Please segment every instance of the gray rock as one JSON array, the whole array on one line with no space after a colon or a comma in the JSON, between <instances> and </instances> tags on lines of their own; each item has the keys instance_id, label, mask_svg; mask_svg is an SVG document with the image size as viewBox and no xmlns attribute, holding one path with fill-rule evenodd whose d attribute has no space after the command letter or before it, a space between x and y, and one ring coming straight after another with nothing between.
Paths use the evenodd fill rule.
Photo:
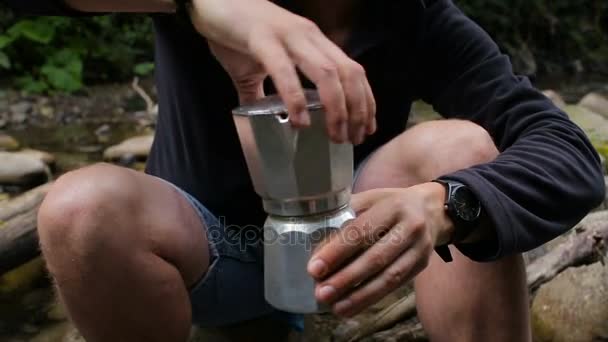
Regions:
<instances>
[{"instance_id":1,"label":"gray rock","mask_svg":"<svg viewBox=\"0 0 608 342\"><path fill-rule=\"evenodd\" d=\"M143 159L148 157L154 139L154 135L145 135L131 138L124 141L117 145L112 146L105 150L103 156L105 160L114 161L118 160L125 156L134 156Z\"/></svg>"},{"instance_id":2,"label":"gray rock","mask_svg":"<svg viewBox=\"0 0 608 342\"><path fill-rule=\"evenodd\" d=\"M14 154L34 157L35 158L50 166L54 166L56 159L54 155L48 152L32 149L23 149L18 151L14 152Z\"/></svg>"},{"instance_id":3,"label":"gray rock","mask_svg":"<svg viewBox=\"0 0 608 342\"><path fill-rule=\"evenodd\" d=\"M19 148L19 143L16 139L11 136L6 134L0 133L0 151L10 151L15 150Z\"/></svg>"},{"instance_id":4,"label":"gray rock","mask_svg":"<svg viewBox=\"0 0 608 342\"><path fill-rule=\"evenodd\" d=\"M97 138L98 142L103 143L104 143L108 142L111 134L111 128L108 124L104 124L96 129L95 132L94 132Z\"/></svg>"},{"instance_id":5,"label":"gray rock","mask_svg":"<svg viewBox=\"0 0 608 342\"><path fill-rule=\"evenodd\" d=\"M564 108L566 112L575 123L580 126L594 143L608 142L608 120L601 115L591 111L584 107L577 105L568 105Z\"/></svg>"},{"instance_id":6,"label":"gray rock","mask_svg":"<svg viewBox=\"0 0 608 342\"><path fill-rule=\"evenodd\" d=\"M71 326L68 330L61 342L86 342L85 340L74 326Z\"/></svg>"},{"instance_id":7,"label":"gray rock","mask_svg":"<svg viewBox=\"0 0 608 342\"><path fill-rule=\"evenodd\" d=\"M22 101L15 104L9 106L11 114L29 114L31 111L33 106L30 102Z\"/></svg>"},{"instance_id":8,"label":"gray rock","mask_svg":"<svg viewBox=\"0 0 608 342\"><path fill-rule=\"evenodd\" d=\"M39 107L39 114L48 119L52 119L54 116L54 108L50 106L46 105L44 105Z\"/></svg>"},{"instance_id":9,"label":"gray rock","mask_svg":"<svg viewBox=\"0 0 608 342\"><path fill-rule=\"evenodd\" d=\"M33 156L9 152L0 152L0 184L7 185L28 185L34 183L39 183L50 178L47 165L39 159Z\"/></svg>"},{"instance_id":10,"label":"gray rock","mask_svg":"<svg viewBox=\"0 0 608 342\"><path fill-rule=\"evenodd\" d=\"M542 342L546 341L559 342L592 341L608 338L608 267L598 262L591 265L568 269L540 288L535 296L532 306L532 324L536 342Z\"/></svg>"},{"instance_id":11,"label":"gray rock","mask_svg":"<svg viewBox=\"0 0 608 342\"><path fill-rule=\"evenodd\" d=\"M13 113L11 117L11 122L14 124L22 124L27 121L27 114L25 113Z\"/></svg>"},{"instance_id":12,"label":"gray rock","mask_svg":"<svg viewBox=\"0 0 608 342\"><path fill-rule=\"evenodd\" d=\"M560 108L564 108L566 105L565 101L563 99L560 94L553 90L549 89L547 89L542 92L545 96L549 98L556 106Z\"/></svg>"},{"instance_id":13,"label":"gray rock","mask_svg":"<svg viewBox=\"0 0 608 342\"><path fill-rule=\"evenodd\" d=\"M605 117L608 118L608 98L605 97L597 93L589 93L580 100L579 105Z\"/></svg>"}]
</instances>

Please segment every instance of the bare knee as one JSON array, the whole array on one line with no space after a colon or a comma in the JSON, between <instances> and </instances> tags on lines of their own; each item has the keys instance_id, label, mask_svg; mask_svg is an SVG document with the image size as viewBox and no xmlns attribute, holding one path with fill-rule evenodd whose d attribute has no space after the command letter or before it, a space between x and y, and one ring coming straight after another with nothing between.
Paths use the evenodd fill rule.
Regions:
<instances>
[{"instance_id":1,"label":"bare knee","mask_svg":"<svg viewBox=\"0 0 608 342\"><path fill-rule=\"evenodd\" d=\"M446 173L452 172L479 164L490 162L496 158L499 153L490 135L484 128L470 121L458 120L428 121L413 127L404 135L400 143L402 151L412 151L407 153L407 157L404 161L409 171L422 181L426 181Z\"/></svg>"},{"instance_id":2,"label":"bare knee","mask_svg":"<svg viewBox=\"0 0 608 342\"><path fill-rule=\"evenodd\" d=\"M84 168L66 173L55 182L44 199L38 212L38 232L43 253L56 255L56 251L76 250L80 255L87 255L97 245L112 243L129 240L129 231L119 229L124 226L121 221L138 212L137 191L132 179L131 171L107 164L96 164Z\"/></svg>"}]
</instances>

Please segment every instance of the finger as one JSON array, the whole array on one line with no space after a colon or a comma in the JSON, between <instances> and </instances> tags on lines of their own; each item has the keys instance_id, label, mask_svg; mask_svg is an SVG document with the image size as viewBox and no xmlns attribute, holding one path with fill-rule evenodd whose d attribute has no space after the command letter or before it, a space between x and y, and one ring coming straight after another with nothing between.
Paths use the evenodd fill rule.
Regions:
<instances>
[{"instance_id":1,"label":"finger","mask_svg":"<svg viewBox=\"0 0 608 342\"><path fill-rule=\"evenodd\" d=\"M316 43L327 56L337 64L340 80L344 89L348 113L349 139L353 144L361 144L365 138L366 128L371 118L369 99L365 85L367 81L364 68L350 58L337 46L323 35L319 35L314 37Z\"/></svg>"},{"instance_id":2,"label":"finger","mask_svg":"<svg viewBox=\"0 0 608 342\"><path fill-rule=\"evenodd\" d=\"M351 317L359 313L370 306L373 305L414 277L425 268L428 262L428 256L419 249L409 249L398 258L394 263L379 274L373 279L350 293L347 297L333 304L332 309L336 315L344 317Z\"/></svg>"},{"instance_id":3,"label":"finger","mask_svg":"<svg viewBox=\"0 0 608 342\"><path fill-rule=\"evenodd\" d=\"M391 205L383 205L381 204L374 206L356 218L348 222L338 231L333 235L316 251L308 264L308 271L315 279L321 279L335 271L348 261L374 243L379 240L382 234L387 231L397 222L396 211Z\"/></svg>"},{"instance_id":4,"label":"finger","mask_svg":"<svg viewBox=\"0 0 608 342\"><path fill-rule=\"evenodd\" d=\"M401 255L412 246L413 239L408 229L404 226L405 222L401 222L393 227L370 248L345 267L321 283L316 288L316 295L319 300L323 302L330 303L335 301L352 291L355 287L371 278L388 267Z\"/></svg>"},{"instance_id":5,"label":"finger","mask_svg":"<svg viewBox=\"0 0 608 342\"><path fill-rule=\"evenodd\" d=\"M366 133L369 135L374 134L377 128L376 113L377 107L374 95L370 85L367 79L363 81L367 97L368 111L370 118L368 121Z\"/></svg>"},{"instance_id":6,"label":"finger","mask_svg":"<svg viewBox=\"0 0 608 342\"><path fill-rule=\"evenodd\" d=\"M258 59L272 79L282 100L285 102L291 122L296 126L306 126L310 123L309 119L309 115L306 109L306 99L298 76L295 67L288 54L275 38L267 37L260 37L257 44L252 47L252 52Z\"/></svg>"},{"instance_id":7,"label":"finger","mask_svg":"<svg viewBox=\"0 0 608 342\"><path fill-rule=\"evenodd\" d=\"M298 66L307 77L317 86L320 98L325 108L328 133L334 141L342 143L348 140L346 127L348 115L344 92L335 63L319 50L319 47L307 38L295 37L288 41L288 48L291 55Z\"/></svg>"}]
</instances>

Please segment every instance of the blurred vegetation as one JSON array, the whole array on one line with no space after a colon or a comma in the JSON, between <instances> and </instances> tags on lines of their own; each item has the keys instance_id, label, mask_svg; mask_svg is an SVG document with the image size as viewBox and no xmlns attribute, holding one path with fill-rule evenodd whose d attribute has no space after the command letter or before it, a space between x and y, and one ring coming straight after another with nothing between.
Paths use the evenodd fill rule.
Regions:
<instances>
[{"instance_id":1,"label":"blurred vegetation","mask_svg":"<svg viewBox=\"0 0 608 342\"><path fill-rule=\"evenodd\" d=\"M17 16L4 5L0 5L0 80L10 80L10 84L30 92L47 92L51 91L72 92L79 90L85 84L120 81L128 80L135 75L149 75L153 70L153 28L149 17L142 15L109 15L73 18L63 17L29 17Z\"/></svg>"},{"instance_id":2,"label":"blurred vegetation","mask_svg":"<svg viewBox=\"0 0 608 342\"><path fill-rule=\"evenodd\" d=\"M453 0L457 5L491 35L496 40L503 50L511 56L518 71L530 75L548 75L556 73L608 73L608 1L603 0Z\"/></svg>"},{"instance_id":3,"label":"blurred vegetation","mask_svg":"<svg viewBox=\"0 0 608 342\"><path fill-rule=\"evenodd\" d=\"M115 14L82 18L48 17L17 17L4 5L0 4L0 79L10 81L11 85L32 92L60 91L71 92L79 90L83 85L111 81L124 81L136 74L147 75L153 72L153 33L150 18L142 15ZM486 30L512 58L518 72L533 76L575 73L608 74L608 0L453 0L460 7Z\"/></svg>"}]
</instances>

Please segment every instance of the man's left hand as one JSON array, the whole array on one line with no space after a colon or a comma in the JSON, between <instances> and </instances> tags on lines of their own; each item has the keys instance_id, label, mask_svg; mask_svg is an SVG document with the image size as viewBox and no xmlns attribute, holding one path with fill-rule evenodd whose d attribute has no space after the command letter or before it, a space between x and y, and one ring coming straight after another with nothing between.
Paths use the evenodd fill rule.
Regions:
<instances>
[{"instance_id":1,"label":"man's left hand","mask_svg":"<svg viewBox=\"0 0 608 342\"><path fill-rule=\"evenodd\" d=\"M446 242L453 228L444 208L445 189L442 185L430 182L406 188L395 188L375 189L353 195L351 204L358 216L347 223L318 247L308 265L308 271L317 280L316 295L318 300L332 305L333 312L338 315L348 317L355 315L376 302L411 279L426 267L435 246Z\"/></svg>"}]
</instances>

